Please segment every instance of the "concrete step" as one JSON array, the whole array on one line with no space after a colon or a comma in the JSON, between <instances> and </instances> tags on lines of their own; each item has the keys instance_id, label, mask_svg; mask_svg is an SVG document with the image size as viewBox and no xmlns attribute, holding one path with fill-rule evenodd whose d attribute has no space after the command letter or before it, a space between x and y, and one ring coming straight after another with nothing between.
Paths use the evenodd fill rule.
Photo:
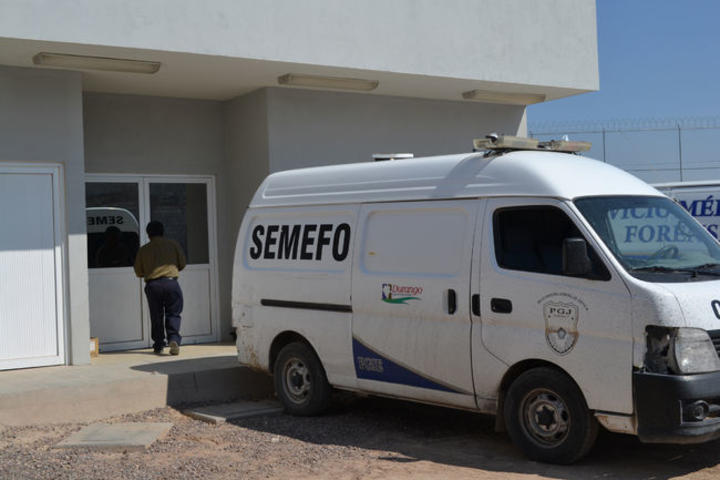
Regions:
<instances>
[{"instance_id":1,"label":"concrete step","mask_svg":"<svg viewBox=\"0 0 720 480\"><path fill-rule=\"evenodd\" d=\"M74 422L90 422L113 416L168 406L179 406L201 402L218 403L241 399L268 399L273 393L272 381L269 376L238 366L235 345L214 344L182 346L180 356L155 356L150 349L102 354L89 365L52 367L0 372L0 425L25 425Z\"/></svg>"},{"instance_id":2,"label":"concrete step","mask_svg":"<svg viewBox=\"0 0 720 480\"><path fill-rule=\"evenodd\" d=\"M219 424L238 419L257 416L281 414L283 411L283 406L279 401L275 400L252 401L240 400L241 401L197 407L184 410L184 414L207 423L215 424Z\"/></svg>"},{"instance_id":3,"label":"concrete step","mask_svg":"<svg viewBox=\"0 0 720 480\"><path fill-rule=\"evenodd\" d=\"M165 436L172 427L173 423L157 423L143 422L141 423L119 423L110 425L99 423L91 424L72 434L54 446L54 448L84 448L98 450L141 451L145 450L156 441Z\"/></svg>"}]
</instances>

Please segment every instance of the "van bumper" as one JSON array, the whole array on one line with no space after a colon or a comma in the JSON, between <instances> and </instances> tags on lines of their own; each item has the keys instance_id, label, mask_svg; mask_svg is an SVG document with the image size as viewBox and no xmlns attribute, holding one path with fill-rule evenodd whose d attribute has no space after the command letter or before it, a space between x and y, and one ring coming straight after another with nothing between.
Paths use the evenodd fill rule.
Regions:
<instances>
[{"instance_id":1,"label":"van bumper","mask_svg":"<svg viewBox=\"0 0 720 480\"><path fill-rule=\"evenodd\" d=\"M686 444L706 442L720 437L720 372L689 375L670 375L640 372L633 372L633 386L638 436L641 441L648 443L682 443Z\"/></svg>"}]
</instances>

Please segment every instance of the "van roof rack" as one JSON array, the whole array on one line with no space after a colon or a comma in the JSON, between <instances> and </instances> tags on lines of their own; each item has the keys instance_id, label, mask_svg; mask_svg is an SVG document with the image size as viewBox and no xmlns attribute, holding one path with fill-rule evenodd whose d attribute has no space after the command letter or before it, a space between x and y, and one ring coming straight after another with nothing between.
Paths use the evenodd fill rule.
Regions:
<instances>
[{"instance_id":1,"label":"van roof rack","mask_svg":"<svg viewBox=\"0 0 720 480\"><path fill-rule=\"evenodd\" d=\"M473 142L474 151L488 151L488 153L496 153L500 151L531 150L549 151L569 153L577 153L590 150L591 146L591 142L562 140L553 140L542 142L536 139L531 138L502 135L493 133L482 139L474 139Z\"/></svg>"}]
</instances>

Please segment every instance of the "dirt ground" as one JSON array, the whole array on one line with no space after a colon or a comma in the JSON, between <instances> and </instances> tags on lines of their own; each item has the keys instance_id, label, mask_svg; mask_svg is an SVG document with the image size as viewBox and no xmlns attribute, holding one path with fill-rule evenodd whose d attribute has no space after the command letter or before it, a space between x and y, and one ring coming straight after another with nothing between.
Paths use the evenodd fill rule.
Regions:
<instances>
[{"instance_id":1,"label":"dirt ground","mask_svg":"<svg viewBox=\"0 0 720 480\"><path fill-rule=\"evenodd\" d=\"M0 427L0 479L105 479L196 479L312 478L329 479L381 478L576 479L720 479L720 441L694 446L665 446L643 445L633 437L602 432L595 447L588 457L573 466L555 466L526 461L511 444L506 435L493 432L493 417L384 399L341 396L325 416L310 418L298 418L285 415L258 417L215 426L192 419L171 408L112 418L108 422L134 421L171 422L175 425L166 437L142 452L102 452L83 449L52 449L54 445L81 428L82 424L30 427Z\"/></svg>"}]
</instances>

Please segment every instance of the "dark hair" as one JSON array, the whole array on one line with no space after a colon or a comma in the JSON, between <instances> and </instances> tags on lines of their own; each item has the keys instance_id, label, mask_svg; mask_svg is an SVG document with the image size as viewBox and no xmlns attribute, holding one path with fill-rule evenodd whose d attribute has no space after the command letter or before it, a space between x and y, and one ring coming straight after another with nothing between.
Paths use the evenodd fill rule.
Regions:
<instances>
[{"instance_id":1,"label":"dark hair","mask_svg":"<svg viewBox=\"0 0 720 480\"><path fill-rule=\"evenodd\" d=\"M163 236L164 232L164 227L162 223L156 220L149 222L146 228L146 231L149 237L159 236Z\"/></svg>"}]
</instances>

